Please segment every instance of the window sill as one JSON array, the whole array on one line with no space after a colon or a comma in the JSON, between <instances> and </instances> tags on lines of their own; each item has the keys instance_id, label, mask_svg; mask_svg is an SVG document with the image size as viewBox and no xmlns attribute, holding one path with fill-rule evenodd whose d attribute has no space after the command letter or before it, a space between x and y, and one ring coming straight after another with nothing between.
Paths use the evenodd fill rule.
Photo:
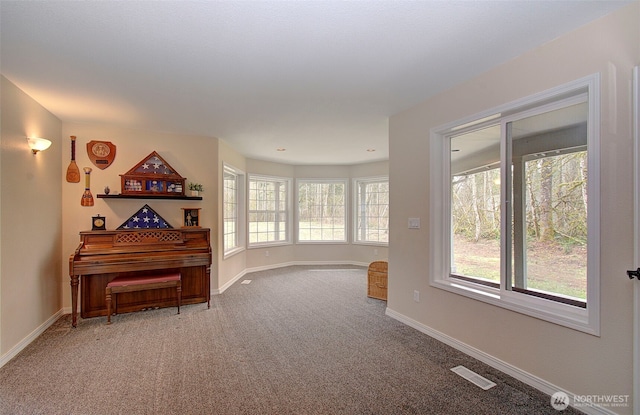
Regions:
<instances>
[{"instance_id":1,"label":"window sill","mask_svg":"<svg viewBox=\"0 0 640 415\"><path fill-rule=\"evenodd\" d=\"M590 334L599 337L599 323L596 317L589 315L589 311L583 308L573 306L520 293L503 290L460 280L438 279L431 281L430 285L465 297L480 301L515 312Z\"/></svg>"},{"instance_id":2,"label":"window sill","mask_svg":"<svg viewBox=\"0 0 640 415\"><path fill-rule=\"evenodd\" d=\"M243 247L237 247L239 248L235 248L224 253L223 258L223 260L225 260L231 257L244 251L245 251L245 248Z\"/></svg>"},{"instance_id":3,"label":"window sill","mask_svg":"<svg viewBox=\"0 0 640 415\"><path fill-rule=\"evenodd\" d=\"M353 245L356 245L375 246L386 248L388 248L388 243L384 242L375 242L359 241L355 241L354 240Z\"/></svg>"},{"instance_id":4,"label":"window sill","mask_svg":"<svg viewBox=\"0 0 640 415\"><path fill-rule=\"evenodd\" d=\"M273 242L253 243L248 246L248 249L256 249L272 247L285 246L292 245L292 243L287 241L277 241Z\"/></svg>"},{"instance_id":5,"label":"window sill","mask_svg":"<svg viewBox=\"0 0 640 415\"><path fill-rule=\"evenodd\" d=\"M297 241L296 244L305 245L311 245L315 244L324 245L328 245L332 244L337 245L346 245L350 243L347 241Z\"/></svg>"}]
</instances>

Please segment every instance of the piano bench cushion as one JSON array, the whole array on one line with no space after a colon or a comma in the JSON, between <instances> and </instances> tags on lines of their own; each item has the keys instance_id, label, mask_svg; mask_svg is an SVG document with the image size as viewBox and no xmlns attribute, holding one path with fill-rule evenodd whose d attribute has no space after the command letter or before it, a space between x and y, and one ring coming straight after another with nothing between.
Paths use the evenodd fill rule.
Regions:
<instances>
[{"instance_id":1,"label":"piano bench cushion","mask_svg":"<svg viewBox=\"0 0 640 415\"><path fill-rule=\"evenodd\" d=\"M139 285L159 283L173 281L180 281L182 275L178 272L170 272L172 273L157 274L141 275L126 277L117 277L113 280L107 284L107 287L120 287L134 285Z\"/></svg>"}]
</instances>

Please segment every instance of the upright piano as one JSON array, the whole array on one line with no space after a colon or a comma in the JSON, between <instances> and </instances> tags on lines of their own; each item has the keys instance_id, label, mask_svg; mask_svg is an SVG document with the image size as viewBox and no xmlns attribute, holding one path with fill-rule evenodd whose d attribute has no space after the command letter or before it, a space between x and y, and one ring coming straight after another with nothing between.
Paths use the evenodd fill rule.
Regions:
<instances>
[{"instance_id":1,"label":"upright piano","mask_svg":"<svg viewBox=\"0 0 640 415\"><path fill-rule=\"evenodd\" d=\"M210 306L210 270L212 262L212 254L210 242L210 230L206 228L183 228L179 229L140 229L89 231L80 232L80 244L69 260L69 270L72 299L72 326L77 327L77 309L79 285L81 290L81 317L86 318L107 315L105 296L106 285L113 279L119 276L129 276L142 273L148 274L159 273L163 270L180 270L182 277L182 304L206 303ZM138 311L147 308L176 306L176 291L170 288L118 294L118 312Z\"/></svg>"}]
</instances>

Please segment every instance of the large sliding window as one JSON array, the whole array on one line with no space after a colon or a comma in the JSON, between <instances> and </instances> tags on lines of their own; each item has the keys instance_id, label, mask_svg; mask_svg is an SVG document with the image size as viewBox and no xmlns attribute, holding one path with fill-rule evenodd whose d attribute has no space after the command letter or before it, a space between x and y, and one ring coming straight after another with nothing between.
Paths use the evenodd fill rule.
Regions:
<instances>
[{"instance_id":1,"label":"large sliding window","mask_svg":"<svg viewBox=\"0 0 640 415\"><path fill-rule=\"evenodd\" d=\"M432 175L433 188L442 192L444 204L433 204L432 226L434 230L432 253L434 257L432 284L465 295L594 334L599 331L599 231L598 227L599 185L597 94L598 77L594 76L481 115L475 119L447 126L432 133Z\"/></svg>"},{"instance_id":2,"label":"large sliding window","mask_svg":"<svg viewBox=\"0 0 640 415\"><path fill-rule=\"evenodd\" d=\"M347 184L346 180L298 180L298 242L347 242Z\"/></svg>"},{"instance_id":3,"label":"large sliding window","mask_svg":"<svg viewBox=\"0 0 640 415\"><path fill-rule=\"evenodd\" d=\"M289 194L291 179L249 175L249 246L290 243L290 201Z\"/></svg>"},{"instance_id":4,"label":"large sliding window","mask_svg":"<svg viewBox=\"0 0 640 415\"><path fill-rule=\"evenodd\" d=\"M244 239L245 219L244 210L245 206L244 199L244 173L241 171L229 165L224 165L223 171L223 247L225 256L231 255L244 249Z\"/></svg>"},{"instance_id":5,"label":"large sliding window","mask_svg":"<svg viewBox=\"0 0 640 415\"><path fill-rule=\"evenodd\" d=\"M368 178L356 179L354 182L355 204L355 236L354 240L359 243L388 244L389 230L389 182L387 177L382 178Z\"/></svg>"}]
</instances>

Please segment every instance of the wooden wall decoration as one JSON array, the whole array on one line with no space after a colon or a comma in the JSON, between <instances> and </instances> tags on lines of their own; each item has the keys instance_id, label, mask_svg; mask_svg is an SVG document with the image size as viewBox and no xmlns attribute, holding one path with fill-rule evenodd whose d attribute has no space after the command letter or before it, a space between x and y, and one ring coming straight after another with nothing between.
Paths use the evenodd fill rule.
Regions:
<instances>
[{"instance_id":1,"label":"wooden wall decoration","mask_svg":"<svg viewBox=\"0 0 640 415\"><path fill-rule=\"evenodd\" d=\"M80 172L75 160L75 152L76 136L70 136L71 140L71 160L66 173L66 181L72 183L80 183Z\"/></svg>"},{"instance_id":2,"label":"wooden wall decoration","mask_svg":"<svg viewBox=\"0 0 640 415\"><path fill-rule=\"evenodd\" d=\"M93 140L87 143L87 151L89 158L96 167L103 170L110 166L113 162L115 158L116 152L116 146L110 142L104 141L93 141Z\"/></svg>"},{"instance_id":3,"label":"wooden wall decoration","mask_svg":"<svg viewBox=\"0 0 640 415\"><path fill-rule=\"evenodd\" d=\"M93 196L90 190L90 174L92 171L92 169L88 167L84 167L83 170L85 174L85 189L82 195L81 202L81 206L85 206L87 207L94 206L94 201Z\"/></svg>"}]
</instances>

